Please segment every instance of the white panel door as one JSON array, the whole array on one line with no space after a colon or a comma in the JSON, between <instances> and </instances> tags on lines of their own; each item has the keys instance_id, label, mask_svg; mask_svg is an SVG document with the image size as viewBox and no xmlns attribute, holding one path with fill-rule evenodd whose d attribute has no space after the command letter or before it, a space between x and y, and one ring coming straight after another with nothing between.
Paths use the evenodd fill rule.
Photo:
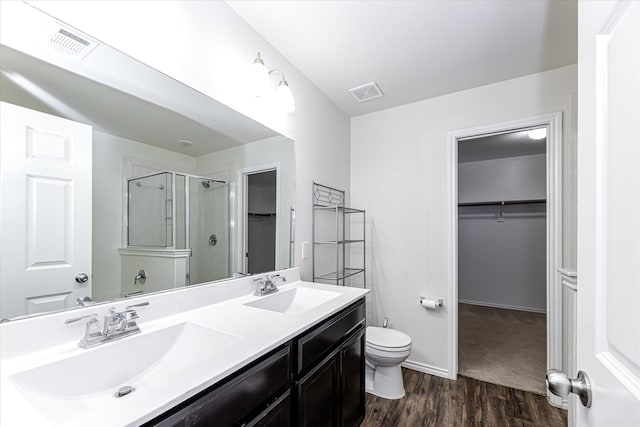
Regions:
<instances>
[{"instance_id":1,"label":"white panel door","mask_svg":"<svg viewBox=\"0 0 640 427\"><path fill-rule=\"evenodd\" d=\"M6 318L72 307L77 297L91 296L91 284L92 130L89 126L2 102L0 106L0 285L0 318ZM89 279L83 283L76 282L76 276L83 272Z\"/></svg>"},{"instance_id":2,"label":"white panel door","mask_svg":"<svg viewBox=\"0 0 640 427\"><path fill-rule=\"evenodd\" d=\"M578 199L578 272L577 313L578 367L590 377L592 388L592 405L589 409L578 403L577 422L578 426L640 426L640 2L579 2L579 62Z\"/></svg>"}]
</instances>

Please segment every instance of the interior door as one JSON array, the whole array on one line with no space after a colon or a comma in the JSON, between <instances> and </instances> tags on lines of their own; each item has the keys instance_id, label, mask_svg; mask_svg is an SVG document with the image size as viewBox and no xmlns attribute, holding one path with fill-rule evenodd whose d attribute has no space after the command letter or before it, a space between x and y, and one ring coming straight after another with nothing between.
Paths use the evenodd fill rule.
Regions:
<instances>
[{"instance_id":1,"label":"interior door","mask_svg":"<svg viewBox=\"0 0 640 427\"><path fill-rule=\"evenodd\" d=\"M640 120L640 2L606 2L579 2L579 58L578 189L578 274L577 311L578 367L590 377L593 403L589 409L578 403L577 420L578 426L640 426Z\"/></svg>"},{"instance_id":2,"label":"interior door","mask_svg":"<svg viewBox=\"0 0 640 427\"><path fill-rule=\"evenodd\" d=\"M74 306L76 297L91 296L91 282L92 130L90 126L2 102L0 106L0 202L2 215L0 221L0 317L5 318L66 308Z\"/></svg>"}]
</instances>

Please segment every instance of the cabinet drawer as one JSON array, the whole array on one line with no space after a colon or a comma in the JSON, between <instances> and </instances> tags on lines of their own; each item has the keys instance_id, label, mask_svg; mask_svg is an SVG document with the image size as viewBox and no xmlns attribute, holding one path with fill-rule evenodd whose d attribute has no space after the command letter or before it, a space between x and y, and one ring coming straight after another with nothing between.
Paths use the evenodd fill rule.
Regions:
<instances>
[{"instance_id":1,"label":"cabinet drawer","mask_svg":"<svg viewBox=\"0 0 640 427\"><path fill-rule=\"evenodd\" d=\"M361 299L331 318L319 325L311 331L298 338L295 342L297 353L296 374L301 374L328 354L352 331L360 325L365 324L365 310L364 299Z\"/></svg>"},{"instance_id":2,"label":"cabinet drawer","mask_svg":"<svg viewBox=\"0 0 640 427\"><path fill-rule=\"evenodd\" d=\"M228 380L223 385L215 385L147 424L157 426L210 426L223 427L236 425L242 421L262 410L290 386L291 347L288 345L272 354Z\"/></svg>"}]
</instances>

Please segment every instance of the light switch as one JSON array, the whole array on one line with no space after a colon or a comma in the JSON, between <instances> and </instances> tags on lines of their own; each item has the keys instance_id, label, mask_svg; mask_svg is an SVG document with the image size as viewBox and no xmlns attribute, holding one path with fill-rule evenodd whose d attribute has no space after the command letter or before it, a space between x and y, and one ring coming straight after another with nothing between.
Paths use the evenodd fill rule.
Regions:
<instances>
[{"instance_id":1,"label":"light switch","mask_svg":"<svg viewBox=\"0 0 640 427\"><path fill-rule=\"evenodd\" d=\"M302 253L302 259L305 260L309 258L309 242L302 242L301 255Z\"/></svg>"}]
</instances>

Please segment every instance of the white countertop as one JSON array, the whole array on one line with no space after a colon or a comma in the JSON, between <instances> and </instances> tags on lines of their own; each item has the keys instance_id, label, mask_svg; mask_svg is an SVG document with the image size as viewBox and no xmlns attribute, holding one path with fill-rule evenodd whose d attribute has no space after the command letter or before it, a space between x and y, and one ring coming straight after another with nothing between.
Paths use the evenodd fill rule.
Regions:
<instances>
[{"instance_id":1,"label":"white countertop","mask_svg":"<svg viewBox=\"0 0 640 427\"><path fill-rule=\"evenodd\" d=\"M0 423L3 427L20 426L113 426L138 425L151 419L210 386L296 336L313 325L337 312L367 294L368 290L298 281L279 287L282 291L300 286L341 293L337 297L299 314L287 314L251 307L243 304L262 298L247 294L163 317L154 315L152 320L145 321L145 306L138 309L141 333L121 340L134 340L148 334L186 322L239 337L223 345L214 356L178 373L144 382L144 378L133 385L137 390L121 399L104 393L88 396L81 399L38 395L20 390L11 378L15 375L55 361L93 351L98 351L119 341L108 343L89 349L81 349L77 345L82 333L74 340L28 353L2 358L0 374ZM123 354L113 360L105 360L101 366L95 366L94 370L117 370L137 355ZM69 376L92 376L91 369L67 372ZM184 353L197 352L199 348L184 348ZM176 292L173 297L178 300L181 294ZM140 301L153 299L142 297ZM74 317L77 312L65 316ZM61 390L68 384L60 384Z\"/></svg>"}]
</instances>

